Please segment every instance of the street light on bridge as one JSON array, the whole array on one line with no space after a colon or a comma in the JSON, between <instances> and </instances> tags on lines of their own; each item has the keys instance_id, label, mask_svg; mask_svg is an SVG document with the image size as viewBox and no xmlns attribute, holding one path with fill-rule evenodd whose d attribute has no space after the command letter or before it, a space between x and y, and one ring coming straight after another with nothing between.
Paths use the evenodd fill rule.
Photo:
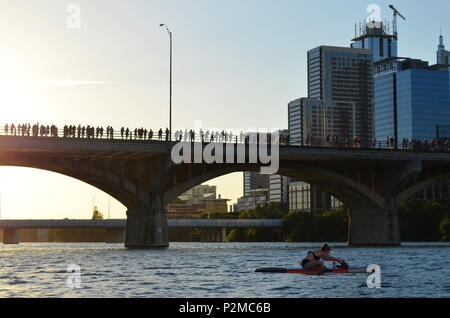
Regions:
<instances>
[{"instance_id":1,"label":"street light on bridge","mask_svg":"<svg viewBox=\"0 0 450 318\"><path fill-rule=\"evenodd\" d=\"M170 79L169 98L169 140L172 140L172 33L169 29L166 24L160 24L160 27L165 27L168 33L170 41L170 75Z\"/></svg>"}]
</instances>

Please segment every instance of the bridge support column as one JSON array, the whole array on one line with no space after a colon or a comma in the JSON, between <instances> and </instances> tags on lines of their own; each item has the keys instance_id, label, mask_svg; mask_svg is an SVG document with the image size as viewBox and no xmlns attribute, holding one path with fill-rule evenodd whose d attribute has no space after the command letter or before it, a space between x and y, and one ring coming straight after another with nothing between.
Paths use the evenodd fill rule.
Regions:
<instances>
[{"instance_id":1,"label":"bridge support column","mask_svg":"<svg viewBox=\"0 0 450 318\"><path fill-rule=\"evenodd\" d=\"M353 246L388 245L401 245L398 216L398 209L392 209L385 211L381 210L368 210L359 208L361 209L354 209L350 212L349 223L348 244Z\"/></svg>"},{"instance_id":2,"label":"bridge support column","mask_svg":"<svg viewBox=\"0 0 450 318\"><path fill-rule=\"evenodd\" d=\"M130 248L165 248L169 246L168 237L168 231L167 216L163 207L161 197L159 196L153 198L151 207L142 207L130 209L127 212L127 223L125 243L125 247Z\"/></svg>"},{"instance_id":3,"label":"bridge support column","mask_svg":"<svg viewBox=\"0 0 450 318\"><path fill-rule=\"evenodd\" d=\"M115 229L107 231L108 233L107 238L107 242L105 243L124 243L125 241L125 230L119 229Z\"/></svg>"},{"instance_id":4,"label":"bridge support column","mask_svg":"<svg viewBox=\"0 0 450 318\"><path fill-rule=\"evenodd\" d=\"M3 244L19 244L20 239L19 236L19 229L11 228L4 228L3 231Z\"/></svg>"},{"instance_id":5,"label":"bridge support column","mask_svg":"<svg viewBox=\"0 0 450 318\"><path fill-rule=\"evenodd\" d=\"M226 228L222 228L221 231L221 242L226 242Z\"/></svg>"}]
</instances>

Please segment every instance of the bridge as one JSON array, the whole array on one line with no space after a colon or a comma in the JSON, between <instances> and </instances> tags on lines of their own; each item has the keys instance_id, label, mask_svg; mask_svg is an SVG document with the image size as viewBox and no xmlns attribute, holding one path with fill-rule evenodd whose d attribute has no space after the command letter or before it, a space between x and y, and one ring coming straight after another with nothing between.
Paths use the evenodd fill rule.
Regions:
<instances>
[{"instance_id":1,"label":"bridge","mask_svg":"<svg viewBox=\"0 0 450 318\"><path fill-rule=\"evenodd\" d=\"M127 221L123 219L93 220L66 220L0 220L0 229L3 229L3 244L19 244L19 229L49 229L53 228L76 229L88 228L92 229L96 228L101 229L122 229L126 232ZM225 241L226 228L256 228L261 227L276 228L282 226L282 219L167 219L168 227L179 228L205 228L210 230L202 232L202 241Z\"/></svg>"},{"instance_id":2,"label":"bridge","mask_svg":"<svg viewBox=\"0 0 450 318\"><path fill-rule=\"evenodd\" d=\"M220 148L219 160L211 164L203 160L175 164L171 158L171 151L177 142L146 140L111 140L67 138L0 136L0 165L28 167L51 171L75 178L92 185L111 195L127 207L126 247L137 248L168 247L167 224L165 205L190 188L226 174L242 171L259 171L262 165L254 162L250 156L245 154L245 163L227 163L230 156L235 159L243 152L248 154L250 144L216 144L216 150ZM450 178L450 153L434 151L357 148L339 148L288 146L279 145L279 174L310 183L332 194L349 208L349 223L348 244L353 245L400 245L398 217L398 205L425 187ZM191 142L192 159L199 153L211 148L211 143Z\"/></svg>"}]
</instances>

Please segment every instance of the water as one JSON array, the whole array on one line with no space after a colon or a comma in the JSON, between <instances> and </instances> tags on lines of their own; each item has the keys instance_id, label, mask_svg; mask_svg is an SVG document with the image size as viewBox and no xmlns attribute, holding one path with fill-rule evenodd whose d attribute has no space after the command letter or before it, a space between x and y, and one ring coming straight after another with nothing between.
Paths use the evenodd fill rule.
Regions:
<instances>
[{"instance_id":1,"label":"water","mask_svg":"<svg viewBox=\"0 0 450 318\"><path fill-rule=\"evenodd\" d=\"M321 244L306 243L171 243L171 248L164 250L127 250L122 244L72 243L65 244L45 243L33 244L22 243L18 245L0 245L0 297L222 297L273 297L277 298L318 297L450 297L450 243L405 243L402 247L382 248L351 248L341 244L334 244L333 254L347 260L353 265L380 264L382 289L369 289L366 284L368 274L356 274L312 276L297 274L279 274L253 273L253 269L259 267L298 267L298 262L308 250ZM67 271L68 264L77 264L81 269L81 289L67 287L67 280L70 275Z\"/></svg>"}]
</instances>

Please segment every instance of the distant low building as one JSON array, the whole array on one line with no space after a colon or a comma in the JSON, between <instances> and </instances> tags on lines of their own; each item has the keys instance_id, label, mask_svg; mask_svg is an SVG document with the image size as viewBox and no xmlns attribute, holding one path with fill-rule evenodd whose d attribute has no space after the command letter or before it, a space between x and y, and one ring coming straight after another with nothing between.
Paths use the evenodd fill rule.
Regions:
<instances>
[{"instance_id":1,"label":"distant low building","mask_svg":"<svg viewBox=\"0 0 450 318\"><path fill-rule=\"evenodd\" d=\"M259 205L263 205L268 202L269 193L269 189L267 188L258 188L260 189L256 189L248 190L246 195L240 198L238 198L237 202L234 206L234 212L247 211L255 208Z\"/></svg>"},{"instance_id":2,"label":"distant low building","mask_svg":"<svg viewBox=\"0 0 450 318\"><path fill-rule=\"evenodd\" d=\"M181 200L185 201L202 200L205 198L216 198L216 192L217 190L216 186L202 185L198 185L189 190L178 197Z\"/></svg>"},{"instance_id":3,"label":"distant low building","mask_svg":"<svg viewBox=\"0 0 450 318\"><path fill-rule=\"evenodd\" d=\"M343 204L337 199L328 193L320 190L320 189L305 182L297 181L291 181L289 189L289 212L300 212L298 211L308 212L314 214L337 209L339 207Z\"/></svg>"},{"instance_id":4,"label":"distant low building","mask_svg":"<svg viewBox=\"0 0 450 318\"><path fill-rule=\"evenodd\" d=\"M216 186L199 185L181 195L173 202L167 205L167 214L168 218L200 218L203 214L207 213L211 214L216 213L228 213L228 203L229 199L222 199L220 195L216 199Z\"/></svg>"}]
</instances>

